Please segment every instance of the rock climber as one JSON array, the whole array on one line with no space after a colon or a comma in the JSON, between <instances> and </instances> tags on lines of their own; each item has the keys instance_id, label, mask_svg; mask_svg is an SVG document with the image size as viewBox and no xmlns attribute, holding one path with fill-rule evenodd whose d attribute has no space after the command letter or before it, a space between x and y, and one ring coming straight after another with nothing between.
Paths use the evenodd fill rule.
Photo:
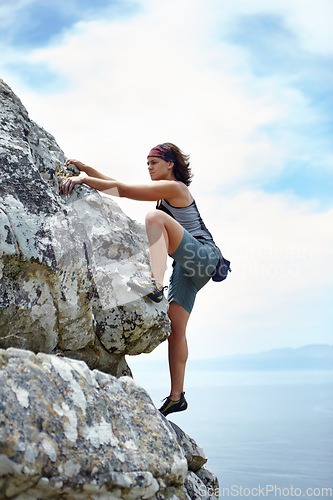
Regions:
<instances>
[{"instance_id":1,"label":"rock climber","mask_svg":"<svg viewBox=\"0 0 333 500\"><path fill-rule=\"evenodd\" d=\"M156 209L148 213L145 220L148 239L151 270L151 278L147 279L132 278L128 283L129 287L155 302L160 302L164 296L164 279L168 254L173 258L173 268L168 289L168 314L171 324L171 331L168 341L168 354L171 385L170 393L159 410L163 415L186 410L188 405L185 396L184 387L185 369L188 356L186 333L187 324L198 292L210 279L218 263L219 253L212 236L203 222L194 199L188 187L192 178L189 156L184 154L178 147L171 143L163 143L151 149L147 158L148 170L152 183L140 185L132 185L118 181L105 175L75 159L67 159L66 166L73 163L80 171L80 175L66 178L61 185L61 189L64 194L70 194L75 184L85 184L94 189L118 196L138 200L157 202Z\"/></svg>"}]
</instances>

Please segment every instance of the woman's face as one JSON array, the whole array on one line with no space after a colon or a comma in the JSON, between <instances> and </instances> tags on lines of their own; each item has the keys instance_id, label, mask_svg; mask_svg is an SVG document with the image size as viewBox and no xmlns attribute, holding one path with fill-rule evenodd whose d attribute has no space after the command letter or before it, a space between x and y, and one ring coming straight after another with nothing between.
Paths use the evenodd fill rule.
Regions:
<instances>
[{"instance_id":1,"label":"woman's face","mask_svg":"<svg viewBox=\"0 0 333 500\"><path fill-rule=\"evenodd\" d=\"M147 161L149 174L150 174L151 180L169 180L174 178L173 173L173 162L168 162L158 157L149 157Z\"/></svg>"}]
</instances>

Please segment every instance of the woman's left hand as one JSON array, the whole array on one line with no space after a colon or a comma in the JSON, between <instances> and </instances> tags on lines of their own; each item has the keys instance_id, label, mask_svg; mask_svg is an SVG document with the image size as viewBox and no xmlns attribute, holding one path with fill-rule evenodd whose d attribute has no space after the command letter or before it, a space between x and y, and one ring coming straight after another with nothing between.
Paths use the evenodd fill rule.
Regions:
<instances>
[{"instance_id":1,"label":"woman's left hand","mask_svg":"<svg viewBox=\"0 0 333 500\"><path fill-rule=\"evenodd\" d=\"M60 189L63 193L67 195L71 193L73 189L76 184L82 184L84 181L88 176L85 172L81 171L79 175L77 176L67 177L69 178L64 179L62 183L61 184Z\"/></svg>"}]
</instances>

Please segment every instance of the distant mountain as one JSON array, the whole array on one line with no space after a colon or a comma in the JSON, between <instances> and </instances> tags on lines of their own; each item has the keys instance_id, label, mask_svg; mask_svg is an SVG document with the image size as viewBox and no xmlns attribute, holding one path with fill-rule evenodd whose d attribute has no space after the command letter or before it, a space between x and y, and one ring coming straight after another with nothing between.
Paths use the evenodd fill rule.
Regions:
<instances>
[{"instance_id":1,"label":"distant mountain","mask_svg":"<svg viewBox=\"0 0 333 500\"><path fill-rule=\"evenodd\" d=\"M326 370L330 371L333 370L333 346L327 345L309 345L294 349L290 348L279 349L262 352L254 354L250 354L226 356L217 358L200 360L190 360L188 363L188 369L205 370L233 370L237 371L242 370Z\"/></svg>"}]
</instances>

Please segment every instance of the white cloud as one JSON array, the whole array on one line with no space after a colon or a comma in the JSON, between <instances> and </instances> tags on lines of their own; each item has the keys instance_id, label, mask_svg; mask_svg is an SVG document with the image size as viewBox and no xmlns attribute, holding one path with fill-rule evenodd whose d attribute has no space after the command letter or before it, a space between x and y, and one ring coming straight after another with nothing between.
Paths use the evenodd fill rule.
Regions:
<instances>
[{"instance_id":1,"label":"white cloud","mask_svg":"<svg viewBox=\"0 0 333 500\"><path fill-rule=\"evenodd\" d=\"M228 24L239 15L262 15L264 14L280 16L284 24L291 32L304 51L315 54L330 55L333 51L333 39L331 35L331 21L333 13L333 5L331 0L301 0L280 0L276 1L258 0L234 0L231 2L222 2L215 0L215 6L217 11L224 21L223 25L227 28Z\"/></svg>"},{"instance_id":2,"label":"white cloud","mask_svg":"<svg viewBox=\"0 0 333 500\"><path fill-rule=\"evenodd\" d=\"M243 84L235 76L218 71L207 65L208 52L199 43L195 35L202 25L201 9L194 14L191 8L192 16L178 31L172 18L166 19L158 9L127 21L80 23L66 36L62 45L32 52L30 62L47 64L71 83L69 91L56 96L57 106L43 96L25 93L25 101L30 109L38 110L37 120L53 132L69 155L80 153L88 160L107 167L105 149L110 148L109 162L127 170L134 179L138 179L137 161L146 157L147 150L153 145L164 140L170 140L180 144L183 149L191 152L194 160L201 164L209 162L212 175L222 178L224 183L255 175L262 169L268 158L271 164L276 163L277 152L275 147L262 137L252 138L258 126L272 122L282 114L267 89L260 88L260 96L246 90ZM206 185L208 176L201 176L198 169L201 185ZM227 166L221 175L221 158ZM186 8L179 19L186 18ZM225 46L225 59L229 55ZM131 169L133 160L137 164Z\"/></svg>"},{"instance_id":3,"label":"white cloud","mask_svg":"<svg viewBox=\"0 0 333 500\"><path fill-rule=\"evenodd\" d=\"M157 1L139 15L128 20L81 22L65 35L61 44L35 51L24 57L33 63L44 63L70 83L68 91L55 96L57 103L56 109L53 100L22 90L21 94L30 110L36 110L35 118L54 134L68 155L81 155L83 159L101 165L115 175L115 170L127 173L135 181L140 180L142 169L138 168L152 144L167 140L175 141L186 151L191 152L193 163L200 166L209 163L209 171L216 181L225 185L257 178L261 175L268 179L282 169L286 159L294 156L304 138L297 137L297 124L316 123L318 118L302 93L288 83L275 78L257 78L248 73L239 78L232 70L234 59L242 60L242 52L227 44L216 45L215 37L210 38L209 29L217 28L213 9L207 9L207 2L168 2L167 6ZM224 20L229 19L230 13L251 12L264 8L261 2L248 3L236 2L232 10L224 12ZM259 126L281 123L279 134L273 139L259 130ZM209 189L208 168L195 170L202 189ZM286 14L287 4L283 2L265 8ZM306 154L311 161L311 145ZM325 159L320 157L320 162L325 164ZM110 151L106 158L105 149Z\"/></svg>"}]
</instances>

